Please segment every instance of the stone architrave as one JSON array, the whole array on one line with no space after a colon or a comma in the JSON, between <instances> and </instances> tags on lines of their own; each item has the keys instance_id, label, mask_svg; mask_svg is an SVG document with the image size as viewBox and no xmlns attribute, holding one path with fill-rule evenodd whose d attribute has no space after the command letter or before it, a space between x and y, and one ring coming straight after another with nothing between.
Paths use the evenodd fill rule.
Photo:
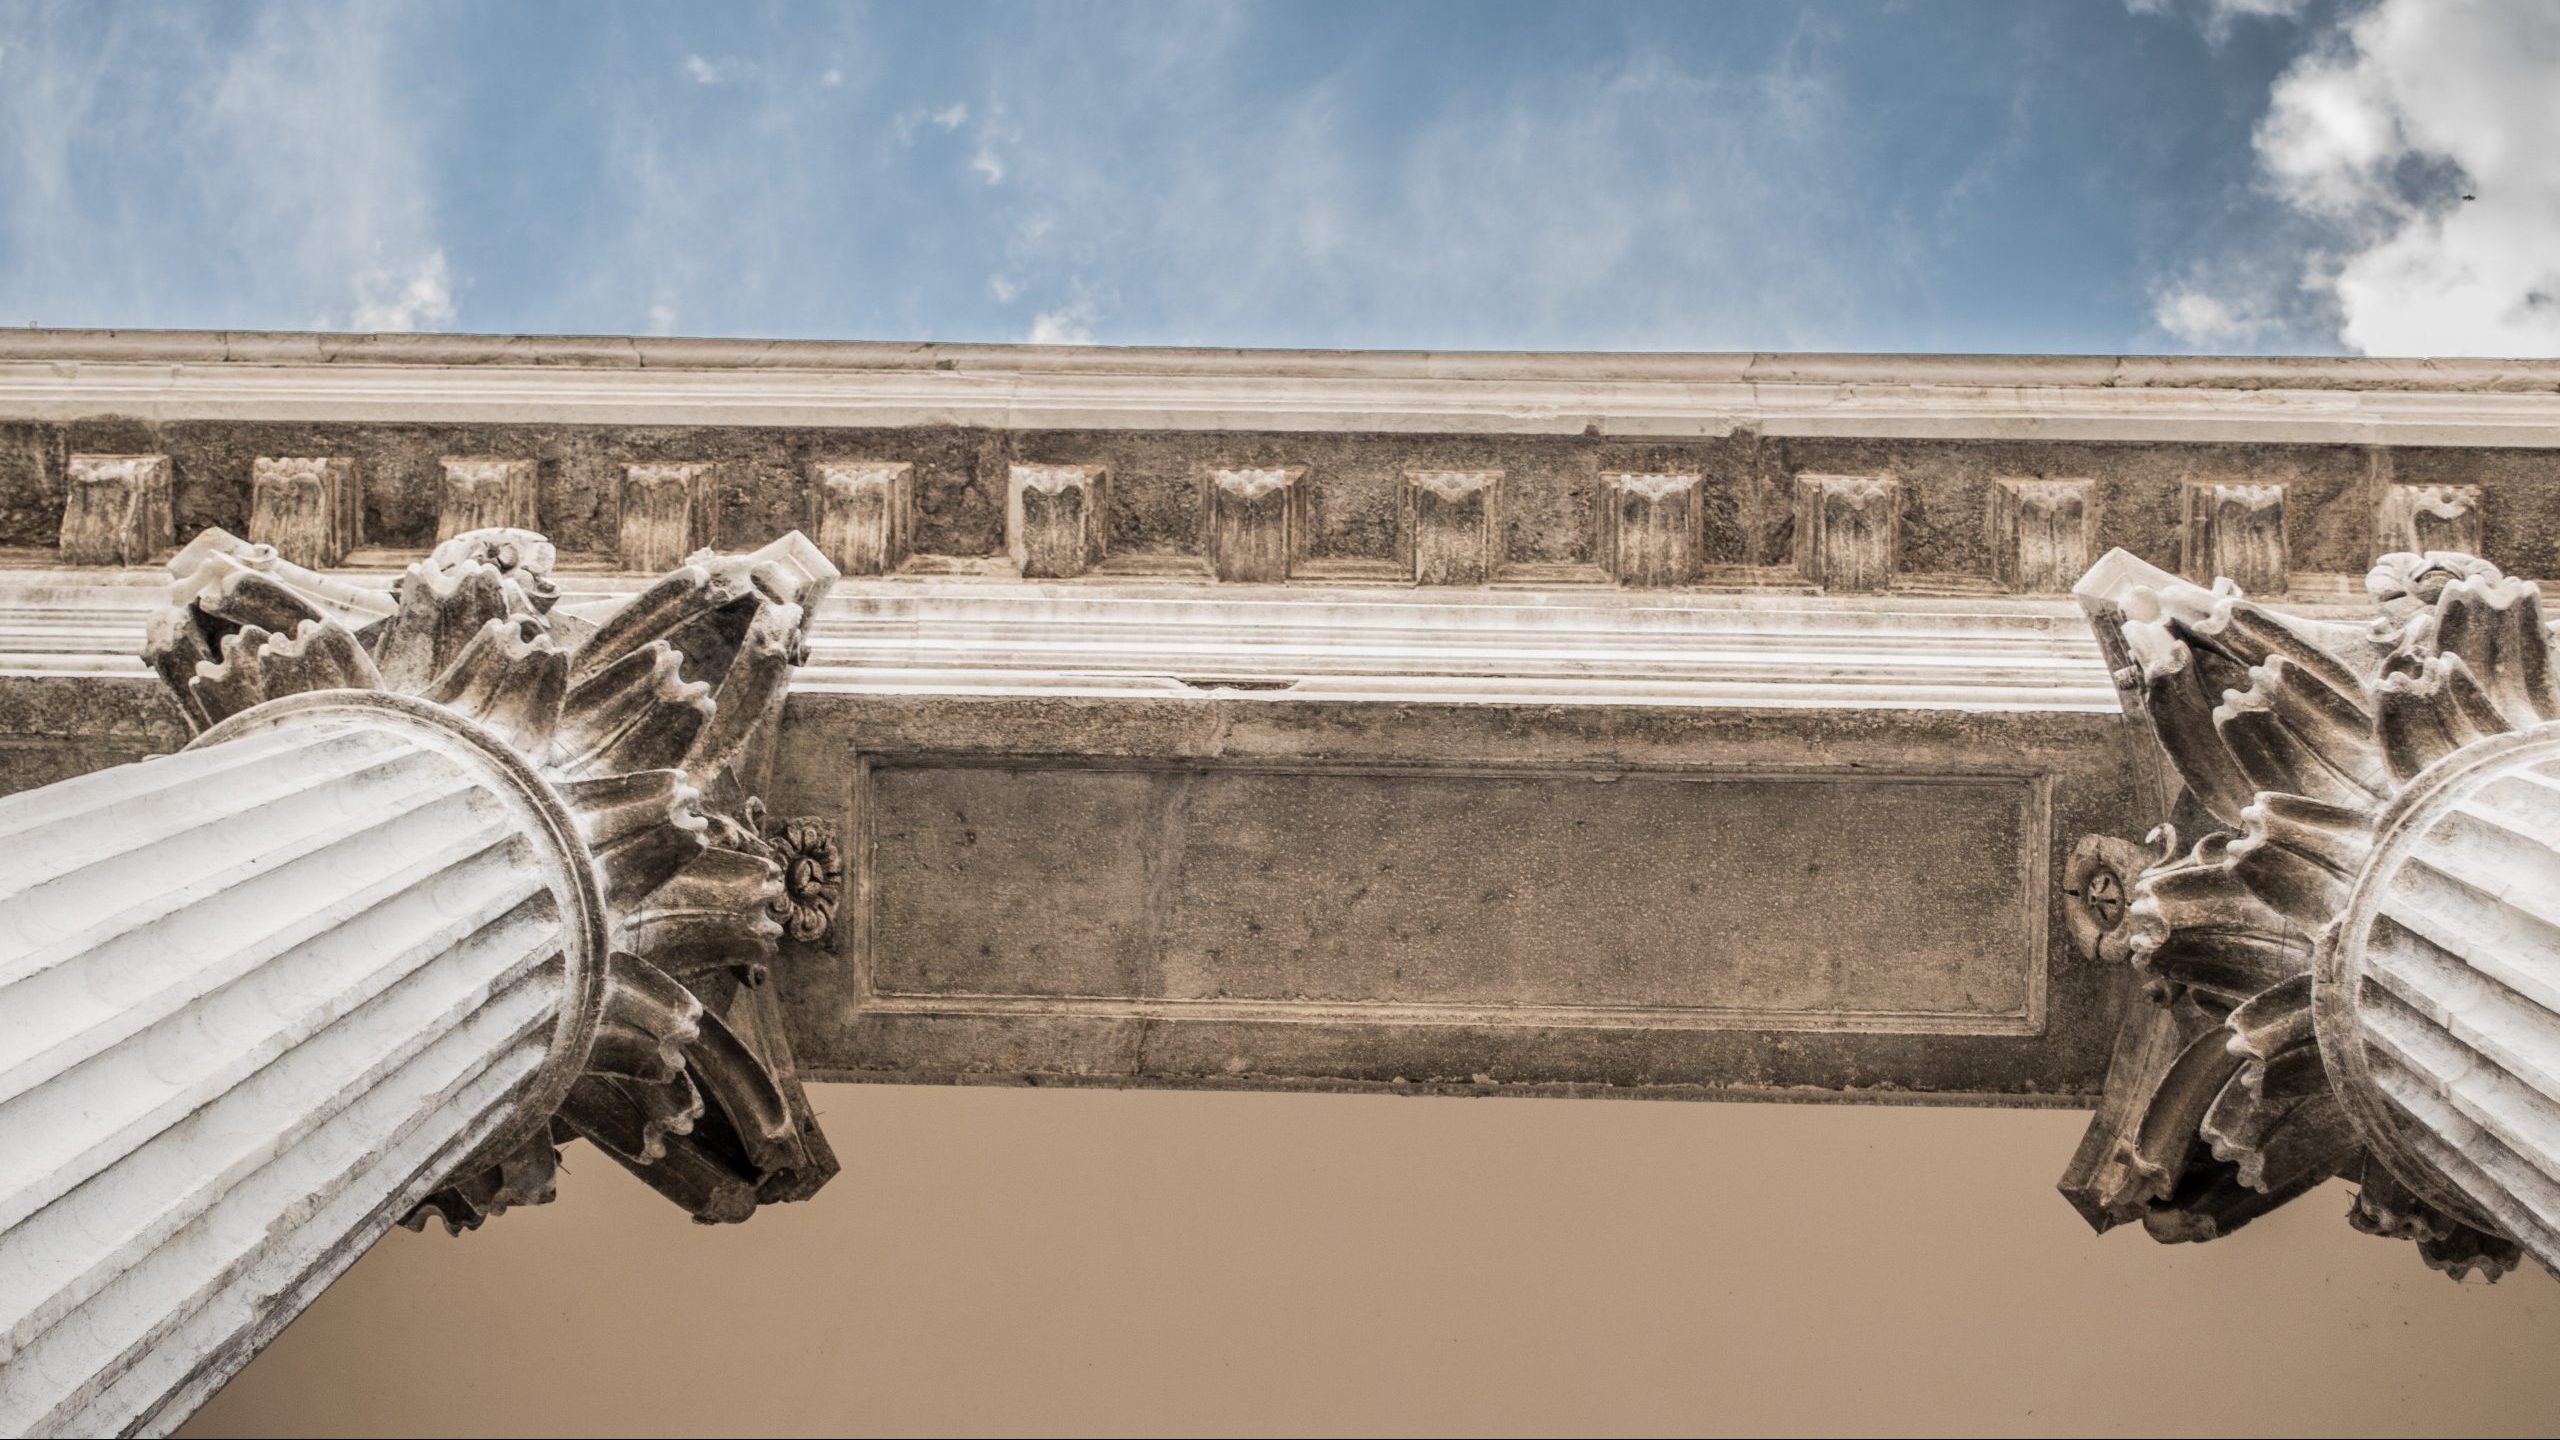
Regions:
<instances>
[{"instance_id":1,"label":"stone architrave","mask_svg":"<svg viewBox=\"0 0 2560 1440\"><path fill-rule=\"evenodd\" d=\"M1425 585L1482 585L1493 579L1501 566L1504 542L1501 515L1502 471L1419 470L1406 472L1399 536L1413 582Z\"/></svg>"},{"instance_id":2,"label":"stone architrave","mask_svg":"<svg viewBox=\"0 0 2560 1440\"><path fill-rule=\"evenodd\" d=\"M1085 573L1101 562L1107 550L1106 470L1096 465L1016 465L1008 472L1007 551L1025 578L1071 578Z\"/></svg>"},{"instance_id":3,"label":"stone architrave","mask_svg":"<svg viewBox=\"0 0 2560 1440\"><path fill-rule=\"evenodd\" d=\"M1204 485L1209 557L1216 578L1230 582L1280 583L1286 580L1303 542L1303 494L1300 488L1304 466L1213 470Z\"/></svg>"},{"instance_id":4,"label":"stone architrave","mask_svg":"<svg viewBox=\"0 0 2560 1440\"><path fill-rule=\"evenodd\" d=\"M297 585L298 566L216 533L189 546L145 651L198 735L183 752L0 799L0 831L28 861L0 876L0 1293L0 1432L165 1434L396 1221L470 1229L510 1206L550 1199L560 1140L583 1137L705 1222L810 1195L836 1168L800 1091L765 976L785 915L799 934L823 933L841 871L826 834L763 822L741 763L778 712L813 607L835 573L798 534L744 556L698 555L593 625L554 625L551 545L527 531L478 531L446 541L387 597Z\"/></svg>"},{"instance_id":5,"label":"stone architrave","mask_svg":"<svg viewBox=\"0 0 2560 1440\"><path fill-rule=\"evenodd\" d=\"M171 464L166 455L74 455L68 462L64 512L59 535L59 552L65 564L140 566L175 547Z\"/></svg>"},{"instance_id":6,"label":"stone architrave","mask_svg":"<svg viewBox=\"0 0 2560 1440\"><path fill-rule=\"evenodd\" d=\"M350 551L363 545L362 496L354 460L344 457L258 457L253 464L249 540L271 546L286 560L305 566L336 566Z\"/></svg>"},{"instance_id":7,"label":"stone architrave","mask_svg":"<svg viewBox=\"0 0 2560 1440\"><path fill-rule=\"evenodd\" d=\"M913 545L913 464L836 460L816 462L812 467L812 521L815 544L834 566L845 575L878 575L892 573L907 559Z\"/></svg>"},{"instance_id":8,"label":"stone architrave","mask_svg":"<svg viewBox=\"0 0 2560 1440\"><path fill-rule=\"evenodd\" d=\"M2128 709L2154 732L2186 792L2177 809L2198 816L2196 834L2164 824L2148 846L2085 840L2073 866L2074 936L2094 959L2127 965L2136 986L2101 1106L2061 1187L2098 1229L2136 1219L2161 1240L2212 1239L2335 1176L2357 1182L2356 1229L2414 1240L2429 1266L2495 1278L2528 1254L2560 1262L2560 990L2560 904L2560 661L2536 588L2468 555L2385 555L2366 580L2381 615L2372 624L2300 619L2264 608L2227 581L2203 589L2116 551L2078 589L2108 651L2124 658Z\"/></svg>"},{"instance_id":9,"label":"stone architrave","mask_svg":"<svg viewBox=\"0 0 2560 1440\"><path fill-rule=\"evenodd\" d=\"M447 458L442 461L442 485L438 532L439 542L483 528L539 532L537 462L527 459L487 458Z\"/></svg>"},{"instance_id":10,"label":"stone architrave","mask_svg":"<svg viewBox=\"0 0 2560 1440\"><path fill-rule=\"evenodd\" d=\"M1602 475L1602 553L1605 566L1624 585L1646 587L1680 586L1696 581L1704 561L1704 518L1701 475L1610 473Z\"/></svg>"}]
</instances>

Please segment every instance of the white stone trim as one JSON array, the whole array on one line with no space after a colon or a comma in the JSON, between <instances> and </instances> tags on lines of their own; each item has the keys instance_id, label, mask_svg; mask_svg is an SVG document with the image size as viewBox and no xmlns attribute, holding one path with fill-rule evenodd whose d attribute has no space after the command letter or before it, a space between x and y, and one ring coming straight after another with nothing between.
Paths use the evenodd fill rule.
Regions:
<instances>
[{"instance_id":1,"label":"white stone trim","mask_svg":"<svg viewBox=\"0 0 2560 1440\"><path fill-rule=\"evenodd\" d=\"M1718 437L1748 429L1772 436L2560 447L2560 365L2552 362L2054 357L1463 354L1013 347L548 338L28 331L0 334L0 419L60 421L107 414L155 420L738 425L893 427L928 425L1138 430L1602 435L1654 439Z\"/></svg>"}]
</instances>

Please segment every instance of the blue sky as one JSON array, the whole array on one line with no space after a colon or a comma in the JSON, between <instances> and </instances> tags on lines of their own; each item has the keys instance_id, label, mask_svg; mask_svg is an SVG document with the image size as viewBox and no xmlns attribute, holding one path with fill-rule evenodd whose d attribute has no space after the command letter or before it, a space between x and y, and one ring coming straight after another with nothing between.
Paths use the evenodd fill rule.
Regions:
<instances>
[{"instance_id":1,"label":"blue sky","mask_svg":"<svg viewBox=\"0 0 2560 1440\"><path fill-rule=\"evenodd\" d=\"M1430 348L2554 353L2560 336L2560 72L2560 6L2420 0L1933 0L1930 4L1092 3L1074 5L487 3L205 5L0 3L0 323Z\"/></svg>"}]
</instances>

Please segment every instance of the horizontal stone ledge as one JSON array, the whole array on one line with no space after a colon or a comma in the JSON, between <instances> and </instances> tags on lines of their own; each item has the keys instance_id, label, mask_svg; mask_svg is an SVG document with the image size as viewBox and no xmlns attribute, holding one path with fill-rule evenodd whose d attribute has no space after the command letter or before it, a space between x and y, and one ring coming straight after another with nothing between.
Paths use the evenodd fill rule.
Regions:
<instances>
[{"instance_id":1,"label":"horizontal stone ledge","mask_svg":"<svg viewBox=\"0 0 2560 1440\"><path fill-rule=\"evenodd\" d=\"M1676 381L1998 384L2119 389L2305 389L2560 394L2560 360L2366 357L2135 356L2044 354L1308 350L1150 346L1027 346L998 344L537 335L77 329L31 328L0 331L0 361L272 366L318 364L391 367L539 367L556 370L789 370L1027 374L1216 374L1254 376L1627 378Z\"/></svg>"},{"instance_id":2,"label":"horizontal stone ledge","mask_svg":"<svg viewBox=\"0 0 2560 1440\"><path fill-rule=\"evenodd\" d=\"M469 351L468 358L384 360L359 347L297 361L137 360L138 349L0 355L0 419L63 421L112 416L158 421L753 425L840 429L953 425L1015 429L1534 435L1696 440L1750 432L1776 437L2560 447L2560 381L2512 366L2477 371L2358 369L2348 360L2266 368L2080 359L2002 363L1977 357L1667 357L1655 364L1638 357L1270 357L1100 352L1073 369L996 348L951 364L808 363L767 367L697 363L594 365L527 346Z\"/></svg>"}]
</instances>

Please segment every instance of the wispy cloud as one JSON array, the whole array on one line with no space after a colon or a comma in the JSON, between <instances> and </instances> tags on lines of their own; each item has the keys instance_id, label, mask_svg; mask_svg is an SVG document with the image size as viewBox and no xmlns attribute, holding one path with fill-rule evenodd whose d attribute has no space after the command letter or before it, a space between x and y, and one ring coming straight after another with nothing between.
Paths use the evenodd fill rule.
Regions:
<instances>
[{"instance_id":1,"label":"wispy cloud","mask_svg":"<svg viewBox=\"0 0 2560 1440\"><path fill-rule=\"evenodd\" d=\"M683 64L684 73L696 84L707 86L723 84L742 79L751 73L751 67L743 60L732 58L714 60L697 53L686 55Z\"/></svg>"},{"instance_id":2,"label":"wispy cloud","mask_svg":"<svg viewBox=\"0 0 2560 1440\"><path fill-rule=\"evenodd\" d=\"M996 73L1020 136L1007 177L1010 275L1037 287L1143 255L1143 284L1108 314L1046 310L1040 332L1212 343L1245 330L1294 343L1461 345L1616 344L1686 348L1833 340L1845 334L1873 233L1840 170L1853 150L1838 80L1810 53L1743 74L1705 71L1643 54L1609 66L1516 75L1494 94L1435 94L1424 119L1393 134L1376 133L1347 92L1351 77L1321 77L1282 99L1237 103L1258 57L1218 29L1176 63L1133 66L1124 47L1026 46L1052 74L1043 86L1005 60ZM1101 114L1086 97L1100 89L1115 97ZM1109 63L1109 83L1076 67Z\"/></svg>"},{"instance_id":3,"label":"wispy cloud","mask_svg":"<svg viewBox=\"0 0 2560 1440\"><path fill-rule=\"evenodd\" d=\"M2531 184L2428 137L2426 111L2339 30L2285 112L2321 119L2297 145L2270 120L2260 204L2309 235L2329 260L2306 269L2292 234L2222 255L2176 226L2208 205L2191 173L2199 133L2224 160L2215 185L2247 191L2250 120L2290 46L2335 28L2253 18L2276 0L2179 0L2175 27L2106 7L2034 8L1973 34L1902 13L1732 7L1512 8L1453 42L1444 13L1387 6L1349 26L1283 3L1195 4L1122 12L1035 3L914 22L898 9L612 7L591 16L491 0L355 0L327 8L244 0L221 9L42 3L0 9L0 322L388 326L1191 343L1596 348L2115 346L2138 334L2215 347L2316 333L2332 346L2346 298L2379 315L2357 257L2413 226L2458 242L2473 219L2406 185L2459 172L2485 182L2477 212ZM2196 78L2197 32L2218 23L2255 40L2211 52L2224 78ZM2149 31L2162 41L2140 56L2105 44ZM2145 224L2177 240L2118 239Z\"/></svg>"},{"instance_id":4,"label":"wispy cloud","mask_svg":"<svg viewBox=\"0 0 2560 1440\"><path fill-rule=\"evenodd\" d=\"M379 268L358 278L351 326L357 330L398 332L449 329L456 318L447 259L442 249L434 249L408 268Z\"/></svg>"},{"instance_id":5,"label":"wispy cloud","mask_svg":"<svg viewBox=\"0 0 2560 1440\"><path fill-rule=\"evenodd\" d=\"M965 103L956 102L939 108L917 106L901 111L893 120L893 132L900 145L911 144L927 124L947 133L955 131L967 123L971 112Z\"/></svg>"},{"instance_id":6,"label":"wispy cloud","mask_svg":"<svg viewBox=\"0 0 2560 1440\"><path fill-rule=\"evenodd\" d=\"M1037 314L1025 338L1028 343L1038 345L1073 345L1090 343L1094 339L1093 325L1098 317L1098 309L1091 300L1080 298L1058 308Z\"/></svg>"},{"instance_id":7,"label":"wispy cloud","mask_svg":"<svg viewBox=\"0 0 2560 1440\"><path fill-rule=\"evenodd\" d=\"M413 101L401 16L378 5L267 8L243 16L190 9L20 9L0 17L0 233L6 233L0 299L10 320L173 325L250 323L405 328L452 326L460 282L447 258L427 165L427 122Z\"/></svg>"}]
</instances>

